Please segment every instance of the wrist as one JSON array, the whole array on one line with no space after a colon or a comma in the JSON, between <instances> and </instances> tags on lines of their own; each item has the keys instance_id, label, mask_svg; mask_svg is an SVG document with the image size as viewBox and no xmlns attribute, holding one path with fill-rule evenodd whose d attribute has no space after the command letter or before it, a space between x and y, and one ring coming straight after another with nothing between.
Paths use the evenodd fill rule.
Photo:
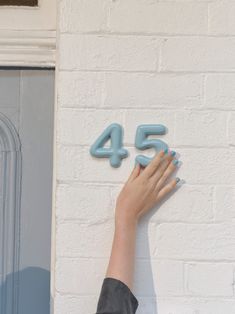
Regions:
<instances>
[{"instance_id":1,"label":"wrist","mask_svg":"<svg viewBox=\"0 0 235 314\"><path fill-rule=\"evenodd\" d=\"M135 229L137 227L138 223L138 218L129 214L118 214L116 210L115 221L115 227L117 228L121 227L122 229L124 228L131 229Z\"/></svg>"}]
</instances>

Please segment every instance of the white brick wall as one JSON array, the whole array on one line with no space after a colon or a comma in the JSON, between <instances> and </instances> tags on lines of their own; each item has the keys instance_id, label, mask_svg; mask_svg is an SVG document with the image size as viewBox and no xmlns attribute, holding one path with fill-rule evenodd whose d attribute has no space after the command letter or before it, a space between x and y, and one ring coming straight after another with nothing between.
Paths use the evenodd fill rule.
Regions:
<instances>
[{"instance_id":1,"label":"white brick wall","mask_svg":"<svg viewBox=\"0 0 235 314\"><path fill-rule=\"evenodd\" d=\"M134 157L140 153L134 146L136 127L144 123L161 123L167 126L168 132L162 139L178 152L183 163L178 175L187 182L159 208L149 213L140 223L137 237L134 291L140 302L138 314L235 314L234 272L235 268L235 55L235 2L224 0L160 0L59 0L60 15L58 37L59 55L57 77L57 107L56 220L56 257L54 314L78 314L94 313L109 257L113 236L115 200L134 164ZM114 122L120 122L124 128L124 145L129 151L129 157L123 160L121 167L116 169L110 167L108 160L92 158L89 153L90 146L107 125ZM151 150L143 153L153 155Z\"/></svg>"}]
</instances>

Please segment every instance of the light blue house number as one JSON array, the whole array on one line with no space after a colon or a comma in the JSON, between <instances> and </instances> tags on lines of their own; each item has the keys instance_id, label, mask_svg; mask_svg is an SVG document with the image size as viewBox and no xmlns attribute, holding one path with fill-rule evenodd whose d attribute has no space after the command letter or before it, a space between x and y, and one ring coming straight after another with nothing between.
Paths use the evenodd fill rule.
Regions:
<instances>
[{"instance_id":1,"label":"light blue house number","mask_svg":"<svg viewBox=\"0 0 235 314\"><path fill-rule=\"evenodd\" d=\"M116 123L113 123L106 128L91 147L90 150L91 155L95 157L102 158L104 157L109 158L111 167L119 167L121 164L122 159L127 157L128 156L128 152L127 150L123 148L123 129L121 125ZM111 140L111 146L107 148L108 147L103 147L105 144L110 138Z\"/></svg>"},{"instance_id":2,"label":"light blue house number","mask_svg":"<svg viewBox=\"0 0 235 314\"><path fill-rule=\"evenodd\" d=\"M121 166L122 159L128 157L128 152L123 146L123 129L121 125L117 123L113 123L106 128L93 144L90 149L90 154L95 157L100 158L109 158L110 165L116 168ZM141 150L149 149L150 148L154 148L157 152L163 149L164 150L168 147L166 143L159 139L149 139L148 136L153 135L162 135L166 134L166 126L159 124L144 124L138 126L136 131L135 142L135 147ZM152 158L142 155L137 155L135 161L139 163L144 167L148 165ZM104 147L105 143L110 139L111 143L110 147Z\"/></svg>"}]
</instances>

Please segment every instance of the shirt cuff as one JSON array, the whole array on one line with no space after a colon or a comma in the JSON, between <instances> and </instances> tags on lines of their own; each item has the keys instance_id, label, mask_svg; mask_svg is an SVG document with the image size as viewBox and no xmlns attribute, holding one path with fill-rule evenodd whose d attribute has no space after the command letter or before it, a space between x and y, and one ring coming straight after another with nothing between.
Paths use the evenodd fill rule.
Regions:
<instances>
[{"instance_id":1,"label":"shirt cuff","mask_svg":"<svg viewBox=\"0 0 235 314\"><path fill-rule=\"evenodd\" d=\"M128 286L123 282L115 278L108 277L104 278L99 299L98 304L97 310L97 314L102 313L115 313L130 314L135 313L139 304L137 299Z\"/></svg>"}]
</instances>

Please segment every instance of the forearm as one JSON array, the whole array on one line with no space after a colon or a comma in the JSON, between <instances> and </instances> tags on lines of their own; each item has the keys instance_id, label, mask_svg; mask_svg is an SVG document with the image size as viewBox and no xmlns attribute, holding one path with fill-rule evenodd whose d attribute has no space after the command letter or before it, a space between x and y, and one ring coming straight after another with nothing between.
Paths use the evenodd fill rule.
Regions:
<instances>
[{"instance_id":1,"label":"forearm","mask_svg":"<svg viewBox=\"0 0 235 314\"><path fill-rule=\"evenodd\" d=\"M135 252L136 232L138 219L147 212L151 208L174 189L179 179L176 178L166 183L167 178L175 171L176 167L175 152L168 153L168 149L156 155L146 168L141 170L139 163L137 163L126 183L122 189L117 199L115 213L115 229L111 254L108 268L106 273L106 277L112 277L120 280L126 284L131 290L133 283Z\"/></svg>"},{"instance_id":2,"label":"forearm","mask_svg":"<svg viewBox=\"0 0 235 314\"><path fill-rule=\"evenodd\" d=\"M110 277L118 279L125 283L132 290L134 272L135 254L136 236L137 222L124 220L115 220L115 228L111 253L109 262L106 274L106 277Z\"/></svg>"}]
</instances>

